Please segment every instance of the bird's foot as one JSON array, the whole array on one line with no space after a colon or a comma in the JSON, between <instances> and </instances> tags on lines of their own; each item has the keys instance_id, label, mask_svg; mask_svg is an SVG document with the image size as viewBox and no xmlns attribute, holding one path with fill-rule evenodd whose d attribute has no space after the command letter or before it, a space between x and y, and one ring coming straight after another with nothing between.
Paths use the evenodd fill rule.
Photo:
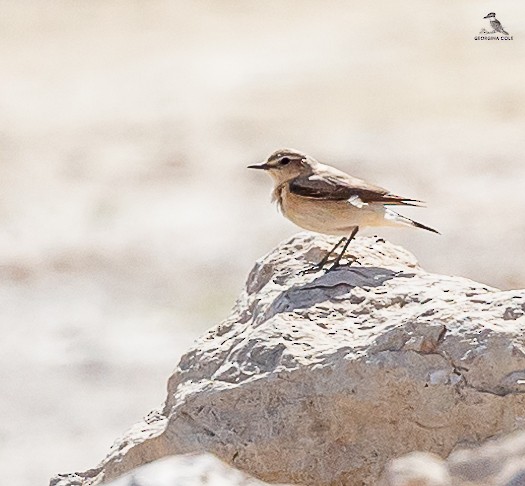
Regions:
<instances>
[{"instance_id":1,"label":"bird's foot","mask_svg":"<svg viewBox=\"0 0 525 486\"><path fill-rule=\"evenodd\" d=\"M318 263L312 266L301 271L300 274L301 276L313 273L316 273L323 270L327 273L340 267L350 266L355 263L361 265L357 257L353 255L347 255L344 259L349 261L341 264L341 258L336 258L332 260L322 260ZM327 267L328 264L332 264L331 265Z\"/></svg>"},{"instance_id":2,"label":"bird's foot","mask_svg":"<svg viewBox=\"0 0 525 486\"><path fill-rule=\"evenodd\" d=\"M340 259L336 259L332 265L324 271L328 273L341 267L349 267L356 263L361 266L361 264L356 256L352 255L349 255L345 258L349 261L346 263L341 263Z\"/></svg>"},{"instance_id":3,"label":"bird's foot","mask_svg":"<svg viewBox=\"0 0 525 486\"><path fill-rule=\"evenodd\" d=\"M317 264L316 264L301 271L300 274L301 276L313 273L317 273L317 272L321 271L326 262L321 262Z\"/></svg>"}]
</instances>

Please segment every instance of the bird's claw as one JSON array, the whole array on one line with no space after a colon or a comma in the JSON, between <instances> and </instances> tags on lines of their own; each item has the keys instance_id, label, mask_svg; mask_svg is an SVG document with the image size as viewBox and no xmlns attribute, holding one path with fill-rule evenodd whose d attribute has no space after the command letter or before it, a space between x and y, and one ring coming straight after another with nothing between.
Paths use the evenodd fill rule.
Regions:
<instances>
[{"instance_id":1,"label":"bird's claw","mask_svg":"<svg viewBox=\"0 0 525 486\"><path fill-rule=\"evenodd\" d=\"M362 265L359 261L357 256L350 255L346 258L349 260L348 263L343 264L337 260L333 261L332 265L327 267L327 263L328 264L332 262L321 262L303 270L300 273L301 276L313 273L316 273L323 270L326 274L327 273L334 270L340 267L348 267L355 263Z\"/></svg>"},{"instance_id":2,"label":"bird's claw","mask_svg":"<svg viewBox=\"0 0 525 486\"><path fill-rule=\"evenodd\" d=\"M322 270L323 266L324 265L316 264L312 266L305 269L300 272L301 277L302 276L313 273L317 273L318 271Z\"/></svg>"},{"instance_id":3,"label":"bird's claw","mask_svg":"<svg viewBox=\"0 0 525 486\"><path fill-rule=\"evenodd\" d=\"M335 270L340 267L348 267L352 266L352 264L356 263L359 265L361 265L357 257L353 255L350 255L347 257L349 261L345 264L341 264L340 261L336 260L329 268L324 271L327 273L334 270Z\"/></svg>"}]
</instances>

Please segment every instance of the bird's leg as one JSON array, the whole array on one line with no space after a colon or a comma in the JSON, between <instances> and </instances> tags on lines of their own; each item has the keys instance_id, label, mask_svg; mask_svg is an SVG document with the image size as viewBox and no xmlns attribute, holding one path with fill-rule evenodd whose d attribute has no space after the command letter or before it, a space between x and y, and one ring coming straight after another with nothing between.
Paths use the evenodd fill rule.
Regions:
<instances>
[{"instance_id":1,"label":"bird's leg","mask_svg":"<svg viewBox=\"0 0 525 486\"><path fill-rule=\"evenodd\" d=\"M356 226L352 231L345 244L342 250L332 265L328 270L329 271L333 270L339 266L340 262L350 243L357 233L360 227Z\"/></svg>"},{"instance_id":2,"label":"bird's leg","mask_svg":"<svg viewBox=\"0 0 525 486\"><path fill-rule=\"evenodd\" d=\"M327 262L332 253L339 247L341 243L347 239L345 236L338 241L322 259L321 261L308 269L303 271L302 273L304 274L318 271L318 270L322 269Z\"/></svg>"},{"instance_id":3,"label":"bird's leg","mask_svg":"<svg viewBox=\"0 0 525 486\"><path fill-rule=\"evenodd\" d=\"M316 266L319 268L321 268L327 263L329 258L339 246L339 245L348 238L344 237L337 242L323 258Z\"/></svg>"}]
</instances>

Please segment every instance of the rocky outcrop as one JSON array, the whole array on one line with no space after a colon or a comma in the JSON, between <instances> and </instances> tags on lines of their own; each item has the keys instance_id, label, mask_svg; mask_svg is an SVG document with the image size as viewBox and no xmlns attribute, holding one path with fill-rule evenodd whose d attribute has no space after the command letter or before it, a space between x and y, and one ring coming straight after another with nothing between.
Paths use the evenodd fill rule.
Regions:
<instances>
[{"instance_id":1,"label":"rocky outcrop","mask_svg":"<svg viewBox=\"0 0 525 486\"><path fill-rule=\"evenodd\" d=\"M378 238L359 238L350 246L359 263L333 272L301 273L322 257L335 240L328 237L301 234L284 243L256 263L230 316L196 342L193 348L184 355L168 383L168 395L163 409L152 413L115 444L107 458L95 469L81 474L56 477L52 485L95 484L113 479L140 465L168 455L208 450L228 463L263 480L321 486L376 484L387 461L419 449L444 458L463 444L477 444L492 436L522 428L525 411L525 317L525 291L500 291L463 278L431 274L420 268L412 255Z\"/></svg>"},{"instance_id":2,"label":"rocky outcrop","mask_svg":"<svg viewBox=\"0 0 525 486\"><path fill-rule=\"evenodd\" d=\"M138 468L107 484L107 486L236 486L264 486L269 484L258 480L229 466L210 454L188 454L179 456L170 456Z\"/></svg>"}]
</instances>

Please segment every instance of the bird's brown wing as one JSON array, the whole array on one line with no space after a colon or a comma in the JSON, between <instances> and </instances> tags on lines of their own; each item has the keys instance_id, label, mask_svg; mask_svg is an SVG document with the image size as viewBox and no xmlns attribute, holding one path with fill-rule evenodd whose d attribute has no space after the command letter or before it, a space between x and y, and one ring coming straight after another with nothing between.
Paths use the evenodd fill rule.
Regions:
<instances>
[{"instance_id":1,"label":"bird's brown wing","mask_svg":"<svg viewBox=\"0 0 525 486\"><path fill-rule=\"evenodd\" d=\"M291 193L305 197L317 199L330 200L359 200L365 203L378 203L388 205L399 205L416 206L423 202L421 201L403 197L392 194L384 188L370 184L341 172L331 172L320 174L313 174L309 176L300 176L294 179L289 182L289 188Z\"/></svg>"}]
</instances>

